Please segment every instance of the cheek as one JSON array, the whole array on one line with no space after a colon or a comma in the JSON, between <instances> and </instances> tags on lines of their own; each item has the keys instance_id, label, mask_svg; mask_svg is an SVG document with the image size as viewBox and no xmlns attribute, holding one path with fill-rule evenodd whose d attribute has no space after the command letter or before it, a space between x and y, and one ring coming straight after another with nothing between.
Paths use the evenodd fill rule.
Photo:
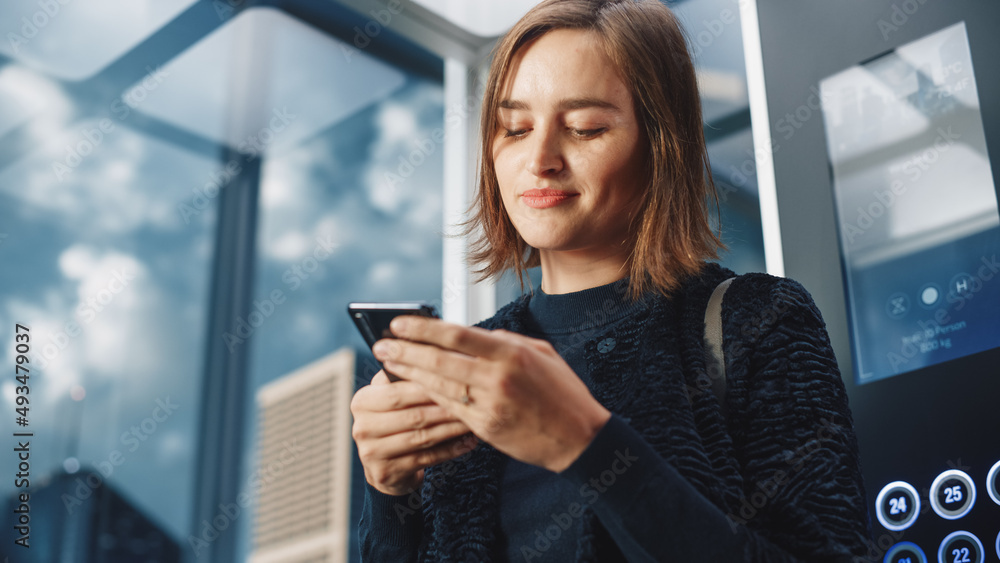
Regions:
<instances>
[{"instance_id":1,"label":"cheek","mask_svg":"<svg viewBox=\"0 0 1000 563\"><path fill-rule=\"evenodd\" d=\"M494 153L493 158L494 169L499 187L501 196L505 205L509 203L508 199L515 188L516 171L512 157L513 155L511 150L508 148Z\"/></svg>"},{"instance_id":2,"label":"cheek","mask_svg":"<svg viewBox=\"0 0 1000 563\"><path fill-rule=\"evenodd\" d=\"M629 144L623 143L615 148L613 155L609 159L609 168L613 169L612 173L623 182L636 182L643 172L643 164L647 150L640 144L634 141Z\"/></svg>"},{"instance_id":3,"label":"cheek","mask_svg":"<svg viewBox=\"0 0 1000 563\"><path fill-rule=\"evenodd\" d=\"M496 178L499 188L499 193L506 204L511 183L506 171L498 161L494 163Z\"/></svg>"},{"instance_id":4,"label":"cheek","mask_svg":"<svg viewBox=\"0 0 1000 563\"><path fill-rule=\"evenodd\" d=\"M507 177L511 176L515 169L517 161L517 147L509 145L493 151L493 156L494 166L498 176L503 176Z\"/></svg>"},{"instance_id":5,"label":"cheek","mask_svg":"<svg viewBox=\"0 0 1000 563\"><path fill-rule=\"evenodd\" d=\"M592 178L599 180L604 190L603 198L610 204L609 211L613 208L615 214L632 208L641 196L644 187L641 177L641 168L630 153L616 151L603 161L594 160L601 163L591 168L590 173Z\"/></svg>"},{"instance_id":6,"label":"cheek","mask_svg":"<svg viewBox=\"0 0 1000 563\"><path fill-rule=\"evenodd\" d=\"M621 152L613 146L605 146L582 152L575 160L574 173L579 178L585 178L588 183L592 183L610 188L615 188L616 193L621 186L627 184L628 168L622 157ZM609 193L604 196L616 197L614 193Z\"/></svg>"},{"instance_id":7,"label":"cheek","mask_svg":"<svg viewBox=\"0 0 1000 563\"><path fill-rule=\"evenodd\" d=\"M499 202L501 207L506 213L509 218L513 218L512 210L514 209L509 183L505 181L503 177L498 172L497 177Z\"/></svg>"}]
</instances>

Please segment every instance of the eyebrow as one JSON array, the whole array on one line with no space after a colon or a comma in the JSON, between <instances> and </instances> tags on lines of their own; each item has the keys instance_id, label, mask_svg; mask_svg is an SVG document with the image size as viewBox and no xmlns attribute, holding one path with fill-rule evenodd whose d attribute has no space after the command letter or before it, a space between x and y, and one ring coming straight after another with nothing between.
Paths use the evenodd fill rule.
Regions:
<instances>
[{"instance_id":1,"label":"eyebrow","mask_svg":"<svg viewBox=\"0 0 1000 563\"><path fill-rule=\"evenodd\" d=\"M573 98L561 100L557 105L557 109L563 111L590 108L608 109L610 110L619 111L620 107L608 101L596 98ZM498 104L499 109L524 110L529 110L529 106L525 101L505 99Z\"/></svg>"}]
</instances>

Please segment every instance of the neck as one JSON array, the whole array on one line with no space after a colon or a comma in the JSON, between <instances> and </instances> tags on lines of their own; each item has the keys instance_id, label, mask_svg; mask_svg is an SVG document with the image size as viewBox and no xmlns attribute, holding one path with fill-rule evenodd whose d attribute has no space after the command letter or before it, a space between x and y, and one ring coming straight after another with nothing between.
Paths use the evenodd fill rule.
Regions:
<instances>
[{"instance_id":1,"label":"neck","mask_svg":"<svg viewBox=\"0 0 1000 563\"><path fill-rule=\"evenodd\" d=\"M629 275L628 260L631 248L627 246L620 246L598 254L591 251L563 251L539 250L541 266L541 288L543 292L552 295L576 292L612 283Z\"/></svg>"}]
</instances>

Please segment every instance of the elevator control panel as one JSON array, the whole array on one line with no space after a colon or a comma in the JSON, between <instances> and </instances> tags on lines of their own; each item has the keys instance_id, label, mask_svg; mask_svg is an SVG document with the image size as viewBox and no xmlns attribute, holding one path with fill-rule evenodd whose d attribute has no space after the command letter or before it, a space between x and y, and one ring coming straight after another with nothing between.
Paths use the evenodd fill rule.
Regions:
<instances>
[{"instance_id":1,"label":"elevator control panel","mask_svg":"<svg viewBox=\"0 0 1000 563\"><path fill-rule=\"evenodd\" d=\"M991 96L979 90L976 69L995 67L997 52L973 49L981 35L971 35L965 21L957 21L824 77L819 86L843 278L853 377L849 387L868 481L875 541L868 559L890 563L979 563L1000 561L1000 413L990 407L1000 395L1000 364L995 360L1000 340L1000 210L981 102L992 104L986 114L995 115L999 91Z\"/></svg>"}]
</instances>

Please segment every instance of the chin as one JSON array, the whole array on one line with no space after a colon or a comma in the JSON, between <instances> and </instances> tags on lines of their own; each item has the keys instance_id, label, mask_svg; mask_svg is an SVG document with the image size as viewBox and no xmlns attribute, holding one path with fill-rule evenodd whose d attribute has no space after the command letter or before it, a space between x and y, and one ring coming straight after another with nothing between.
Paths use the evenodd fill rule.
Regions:
<instances>
[{"instance_id":1,"label":"chin","mask_svg":"<svg viewBox=\"0 0 1000 563\"><path fill-rule=\"evenodd\" d=\"M556 250L563 249L573 241L575 233L571 229L567 230L562 222L552 221L527 221L529 227L521 230L516 223L515 228L527 244L537 249L549 249Z\"/></svg>"},{"instance_id":2,"label":"chin","mask_svg":"<svg viewBox=\"0 0 1000 563\"><path fill-rule=\"evenodd\" d=\"M522 237L528 245L538 250L555 251L566 250L572 247L569 240L567 240L560 238L554 238L550 236Z\"/></svg>"},{"instance_id":3,"label":"chin","mask_svg":"<svg viewBox=\"0 0 1000 563\"><path fill-rule=\"evenodd\" d=\"M542 247L546 247L550 244L564 238L558 230L556 225L537 221L535 222L527 221L526 228L521 228L515 223L515 228L522 238L530 245L537 248Z\"/></svg>"}]
</instances>

